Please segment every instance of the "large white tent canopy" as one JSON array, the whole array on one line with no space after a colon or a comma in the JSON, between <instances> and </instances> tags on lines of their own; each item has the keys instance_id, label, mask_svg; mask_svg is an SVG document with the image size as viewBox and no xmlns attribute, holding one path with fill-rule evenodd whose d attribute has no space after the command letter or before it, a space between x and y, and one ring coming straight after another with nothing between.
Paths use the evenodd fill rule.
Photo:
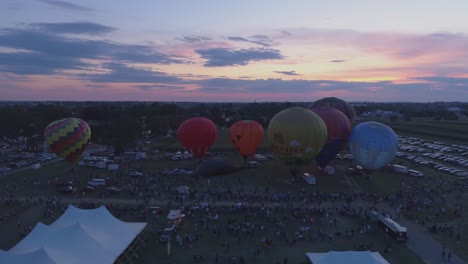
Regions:
<instances>
[{"instance_id":1,"label":"large white tent canopy","mask_svg":"<svg viewBox=\"0 0 468 264\"><path fill-rule=\"evenodd\" d=\"M349 264L391 264L383 258L378 252L364 251L331 251L324 253L306 253L306 255L312 264L340 264L344 263Z\"/></svg>"},{"instance_id":2,"label":"large white tent canopy","mask_svg":"<svg viewBox=\"0 0 468 264\"><path fill-rule=\"evenodd\" d=\"M100 264L113 263L126 249L138 235L146 227L146 223L129 223L121 221L114 217L104 206L94 209L89 210L79 209L73 206L69 206L62 216L49 226L39 222L32 231L22 240L8 251L0 251L0 263L5 264L13 263L56 264L65 263L70 264L79 263Z\"/></svg>"},{"instance_id":3,"label":"large white tent canopy","mask_svg":"<svg viewBox=\"0 0 468 264\"><path fill-rule=\"evenodd\" d=\"M0 250L0 263L4 263L27 264L33 263L50 264L56 264L56 263L47 253L43 248L42 248L35 251L20 253L14 253L6 251Z\"/></svg>"},{"instance_id":4,"label":"large white tent canopy","mask_svg":"<svg viewBox=\"0 0 468 264\"><path fill-rule=\"evenodd\" d=\"M92 210L80 209L73 206L69 206L65 213L50 225L53 227L59 227L68 226L78 222L85 231L95 240L114 254L120 255L140 232L145 228L146 223L130 223L121 221L113 216L104 205L100 207Z\"/></svg>"}]
</instances>

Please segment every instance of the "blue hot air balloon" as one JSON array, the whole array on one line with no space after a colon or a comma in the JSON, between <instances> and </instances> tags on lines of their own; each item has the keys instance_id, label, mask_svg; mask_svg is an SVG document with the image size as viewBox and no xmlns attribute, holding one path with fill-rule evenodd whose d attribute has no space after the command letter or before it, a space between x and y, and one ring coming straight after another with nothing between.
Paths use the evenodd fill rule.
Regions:
<instances>
[{"instance_id":1,"label":"blue hot air balloon","mask_svg":"<svg viewBox=\"0 0 468 264\"><path fill-rule=\"evenodd\" d=\"M394 131L390 127L378 122L371 121L362 123L355 127L351 132L349 139L349 148L357 164L368 170L376 170L381 168L393 160L398 150L398 137Z\"/></svg>"}]
</instances>

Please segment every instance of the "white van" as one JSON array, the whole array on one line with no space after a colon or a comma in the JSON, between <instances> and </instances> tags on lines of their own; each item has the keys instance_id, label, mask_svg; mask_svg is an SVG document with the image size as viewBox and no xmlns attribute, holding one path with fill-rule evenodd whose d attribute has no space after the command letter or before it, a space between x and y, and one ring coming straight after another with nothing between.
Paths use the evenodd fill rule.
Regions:
<instances>
[{"instance_id":1,"label":"white van","mask_svg":"<svg viewBox=\"0 0 468 264\"><path fill-rule=\"evenodd\" d=\"M106 182L105 179L100 179L96 178L98 179L94 179L88 182L88 185L93 187L106 186Z\"/></svg>"},{"instance_id":2,"label":"white van","mask_svg":"<svg viewBox=\"0 0 468 264\"><path fill-rule=\"evenodd\" d=\"M410 176L417 177L422 177L425 175L421 172L416 170L408 169L408 173Z\"/></svg>"}]
</instances>

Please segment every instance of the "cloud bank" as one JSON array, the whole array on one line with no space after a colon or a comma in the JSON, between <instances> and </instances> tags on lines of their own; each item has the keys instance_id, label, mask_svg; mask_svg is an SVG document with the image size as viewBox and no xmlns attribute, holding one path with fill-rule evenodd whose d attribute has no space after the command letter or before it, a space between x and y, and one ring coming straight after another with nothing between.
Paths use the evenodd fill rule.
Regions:
<instances>
[{"instance_id":1,"label":"cloud bank","mask_svg":"<svg viewBox=\"0 0 468 264\"><path fill-rule=\"evenodd\" d=\"M204 64L204 66L209 67L237 66L247 65L249 63L254 61L271 60L279 60L285 58L281 54L279 50L271 49L258 49L254 48L246 49L237 49L239 50L224 48L211 48L213 49L195 50L202 58L207 60Z\"/></svg>"},{"instance_id":2,"label":"cloud bank","mask_svg":"<svg viewBox=\"0 0 468 264\"><path fill-rule=\"evenodd\" d=\"M40 0L41 2L57 7L68 10L74 11L85 12L89 12L93 11L93 9L86 7L63 1L53 0Z\"/></svg>"},{"instance_id":3,"label":"cloud bank","mask_svg":"<svg viewBox=\"0 0 468 264\"><path fill-rule=\"evenodd\" d=\"M29 27L36 30L50 33L69 34L78 34L99 35L103 35L117 30L116 28L98 24L90 22L71 22L67 23L35 23L29 24Z\"/></svg>"}]
</instances>

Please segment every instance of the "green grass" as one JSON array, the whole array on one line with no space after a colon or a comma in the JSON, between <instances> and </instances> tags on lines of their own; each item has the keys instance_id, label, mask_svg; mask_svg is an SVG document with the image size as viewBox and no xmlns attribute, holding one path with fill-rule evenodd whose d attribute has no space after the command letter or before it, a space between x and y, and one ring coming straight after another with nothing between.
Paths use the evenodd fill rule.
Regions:
<instances>
[{"instance_id":1,"label":"green grass","mask_svg":"<svg viewBox=\"0 0 468 264\"><path fill-rule=\"evenodd\" d=\"M203 255L207 263L213 263L217 253L219 258L219 263L232 263L227 260L232 256L237 257L243 256L247 263L283 263L283 259L287 257L289 263L306 263L305 252L320 252L353 250L353 244L367 243L371 240L374 244L373 250L380 251L382 255L386 242L380 230L374 229L371 233L351 239L323 240L299 241L293 245L281 239L276 237L276 221L269 222L262 216L252 215L246 218L249 223L261 223L266 229L262 232L257 230L252 236L240 235L240 241L236 240L237 235L229 234L224 227L228 224L228 220L239 222L246 221L243 214L223 216L217 221L210 221L208 225L212 227L216 224L220 232L219 236L207 231L198 231L202 236L200 240L194 242L191 249L186 245L181 247L173 241L171 248L171 256L167 257L167 244L159 244L157 235L153 236L149 246L153 250L146 250L137 263L151 263L156 259L161 263L192 263L193 255ZM321 225L318 216L315 223L303 223L301 219L295 220L288 218L281 219L286 213L275 214L280 221L288 221L288 225L283 231L293 234L298 231L300 226L308 226L312 229L305 233L306 237L320 230L327 232L343 231L354 228L360 224L358 220L344 217L337 228L325 224ZM424 263L413 254L408 248L401 244L393 243L393 254L383 256L392 263ZM194 224L199 221L189 219L179 232L183 234L195 234ZM273 240L272 248L264 248L260 242L262 237ZM230 249L227 253L222 246L223 243L230 243ZM159 220L154 226L165 226ZM255 256L256 249L260 250L260 255Z\"/></svg>"},{"instance_id":2,"label":"green grass","mask_svg":"<svg viewBox=\"0 0 468 264\"><path fill-rule=\"evenodd\" d=\"M336 175L325 175L314 165L304 167L302 171L311 173L317 177L317 185L307 185L301 181L298 185L291 183L291 176L288 170L277 158L263 162L256 170L244 170L211 178L211 184L232 186L233 190L250 190L258 193L275 192L283 193L288 192L296 193L303 190L309 192L313 191L336 192L355 190L354 180L364 191L383 194L399 192L401 181L408 180L405 176L384 170L371 173L372 181L363 176L352 176L351 183L345 175L345 170L352 164L348 160L335 160ZM155 236L137 263L152 263L156 258L162 263L191 263L194 254L201 254L210 259L207 263L213 262L216 252L223 256L230 255L238 256L243 255L247 262L274 263L288 256L289 263L303 263L305 259L304 252L336 250L352 250L352 243L348 241L300 242L293 246L286 245L279 241L274 241L274 246L257 257L253 256L253 247L257 247L260 237L243 238L241 245L226 235L221 239L231 240L231 253L222 253L221 242L209 233L203 232L202 240L195 243L192 249L183 248L173 245L173 253L171 257L166 257L166 247L158 243ZM100 178L119 179L124 187L129 179L124 175L119 177L117 173L93 168L73 166L64 161L44 165L40 170L30 170L3 177L0 192L16 187L18 196L34 196L55 193L54 178L65 180L74 179L84 186L90 178ZM430 120L414 120L414 122L397 122L391 125L399 133L434 140L465 144L468 130L467 122L437 122ZM7 225L0 225L0 248L7 249L19 240L19 230L15 228L17 219L21 218L26 225L33 224L39 221L50 221L41 215L42 206L23 208ZM131 169L141 169L151 174L169 168L196 168L198 160L173 161L169 160L149 160L134 162ZM228 137L228 129L219 130L216 142L209 150L213 152L226 152L222 156L238 164L242 164L243 160L234 150ZM392 263L423 263L404 246L395 244L393 253L385 257ZM166 180L170 184L191 184L194 189L205 190L210 189L205 178L193 183L191 176L171 176ZM462 243L457 244L455 240L444 235L436 235L435 237L446 243L456 253L467 258L468 246L466 235L462 238ZM182 150L181 146L175 137L162 139L151 145L152 149L173 151ZM454 176L438 173L426 167L411 164L411 168L420 170L428 177L437 177L447 179L450 185L438 188L448 188L458 182ZM455 194L449 192L446 203L437 203L430 209L420 213L424 216L443 206L453 207L453 202L457 199ZM364 239L373 241L380 252L382 244L381 233L377 231ZM466 233L468 226L466 219L457 220L442 218L440 223L451 221ZM183 230L184 233L194 232L194 221L188 221ZM165 221L161 220L151 224L154 229L159 229L165 226ZM266 135L259 150L265 150L269 148ZM108 198L129 198L128 191ZM465 211L468 211L468 198L465 193L462 205ZM31 186L34 179L41 181L41 185L36 189ZM347 219L342 227L355 225L353 219ZM8 212L11 208L0 205L0 214ZM291 223L290 230L298 229L299 223ZM273 225L258 218L254 220L269 226ZM87 197L98 197L100 193L88 193ZM274 237L274 229L268 231L269 236ZM396 162L403 162L410 165L407 161L396 159ZM426 180L420 179L421 184L426 184Z\"/></svg>"},{"instance_id":3,"label":"green grass","mask_svg":"<svg viewBox=\"0 0 468 264\"><path fill-rule=\"evenodd\" d=\"M442 141L453 143L458 143L462 144L468 141L468 120L442 120L438 121L427 118L415 118L410 121L390 121L387 119L368 119L384 123L392 128L396 132L401 135L420 137L424 139Z\"/></svg>"}]
</instances>

